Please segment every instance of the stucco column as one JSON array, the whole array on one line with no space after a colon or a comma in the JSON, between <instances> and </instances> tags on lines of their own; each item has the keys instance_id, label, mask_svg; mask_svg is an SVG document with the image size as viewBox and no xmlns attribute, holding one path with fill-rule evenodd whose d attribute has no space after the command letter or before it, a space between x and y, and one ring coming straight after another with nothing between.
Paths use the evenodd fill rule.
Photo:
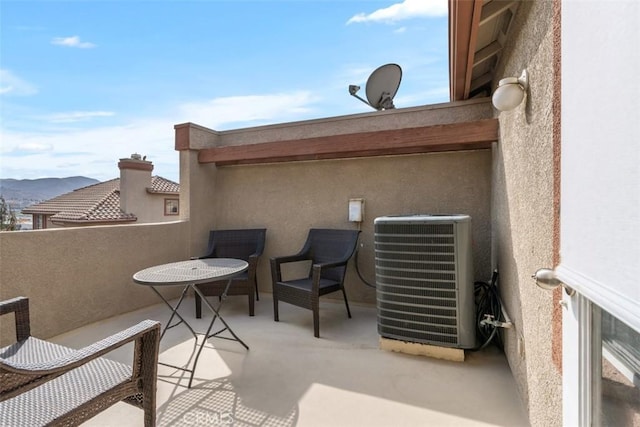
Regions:
<instances>
[{"instance_id":1,"label":"stucco column","mask_svg":"<svg viewBox=\"0 0 640 427\"><path fill-rule=\"evenodd\" d=\"M175 148L180 154L180 180L181 190L180 195L181 219L189 221L190 235L190 248L191 256L200 256L206 249L209 230L215 227L216 220L215 215L216 210L211 208L212 201L216 202L216 187L217 167L213 164L200 164L198 160L199 150L216 146L219 138L219 132L191 123L175 124Z\"/></svg>"}]
</instances>

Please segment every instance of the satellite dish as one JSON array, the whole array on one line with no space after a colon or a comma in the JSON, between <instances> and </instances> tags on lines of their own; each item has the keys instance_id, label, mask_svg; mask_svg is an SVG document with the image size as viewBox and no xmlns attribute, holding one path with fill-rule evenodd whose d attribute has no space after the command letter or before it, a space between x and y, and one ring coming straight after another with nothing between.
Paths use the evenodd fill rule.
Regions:
<instances>
[{"instance_id":1,"label":"satellite dish","mask_svg":"<svg viewBox=\"0 0 640 427\"><path fill-rule=\"evenodd\" d=\"M356 85L349 85L349 93L353 96L359 99L376 110L385 110L395 108L393 101L399 87L401 81L402 73L401 66L391 63L379 67L370 75L367 81L365 90L368 102L356 94L360 87Z\"/></svg>"}]
</instances>

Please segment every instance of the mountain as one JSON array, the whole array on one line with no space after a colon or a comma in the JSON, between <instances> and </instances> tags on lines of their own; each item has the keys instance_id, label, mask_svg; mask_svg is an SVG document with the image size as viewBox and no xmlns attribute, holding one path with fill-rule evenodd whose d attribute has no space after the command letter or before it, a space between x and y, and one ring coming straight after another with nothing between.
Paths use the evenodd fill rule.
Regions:
<instances>
[{"instance_id":1,"label":"mountain","mask_svg":"<svg viewBox=\"0 0 640 427\"><path fill-rule=\"evenodd\" d=\"M72 191L79 188L98 183L98 180L81 176L75 176L75 177L59 178L24 179L20 180L14 179L0 179L0 193L8 204L14 209L20 209L25 207Z\"/></svg>"}]
</instances>

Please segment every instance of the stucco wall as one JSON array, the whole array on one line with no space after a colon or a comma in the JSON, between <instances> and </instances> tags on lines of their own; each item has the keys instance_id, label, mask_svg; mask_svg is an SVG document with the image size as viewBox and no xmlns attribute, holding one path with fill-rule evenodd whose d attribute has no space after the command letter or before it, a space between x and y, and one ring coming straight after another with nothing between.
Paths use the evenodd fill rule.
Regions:
<instances>
[{"instance_id":1,"label":"stucco wall","mask_svg":"<svg viewBox=\"0 0 640 427\"><path fill-rule=\"evenodd\" d=\"M258 269L260 290L268 292L272 289L268 262L269 257L296 252L302 245L309 226L353 228L358 225L347 221L347 206L349 197L365 198L365 221L362 225L360 267L366 280L374 282L373 251L373 220L379 216L403 213L423 213L460 212L472 215L476 248L475 267L478 279L485 280L490 276L490 151L412 155L363 159L332 160L222 167L198 162L198 150L219 146L240 145L381 130L388 130L480 120L492 117L492 108L488 98L467 101L382 111L218 132L190 123L176 125L176 149L180 151L180 172L181 192L181 217L190 219L191 256L201 255L206 248L208 231L213 228L250 227L255 226L268 227L265 253ZM351 263L347 281L349 295L356 301L371 303L375 301L373 289L367 287L358 279Z\"/></svg>"},{"instance_id":2,"label":"stucco wall","mask_svg":"<svg viewBox=\"0 0 640 427\"><path fill-rule=\"evenodd\" d=\"M170 222L177 220L180 216L178 215L165 215L165 199L172 199L179 200L179 195L155 194L149 193L145 191L145 196L141 198L141 207L137 210L127 211L134 213L138 216L138 223L147 223Z\"/></svg>"},{"instance_id":3,"label":"stucco wall","mask_svg":"<svg viewBox=\"0 0 640 427\"><path fill-rule=\"evenodd\" d=\"M521 2L517 13L511 38L503 54L503 62L497 71L497 78L519 76L523 68L528 69L530 86L525 101L513 111L499 113L501 141L494 146L492 219L495 242L495 262L500 274L500 288L504 304L516 327L505 331L505 351L533 425L546 426L562 425L562 407L561 374L552 359L553 324L553 293L537 288L530 276L540 267L553 267L554 253L554 205L553 110L552 105L554 93L553 68L553 3L549 1Z\"/></svg>"},{"instance_id":4,"label":"stucco wall","mask_svg":"<svg viewBox=\"0 0 640 427\"><path fill-rule=\"evenodd\" d=\"M192 124L176 125L176 148L180 150L181 168L180 185L187 190L181 193L181 210L190 223L192 257L205 252L209 229L267 227L265 251L258 268L258 281L261 292L271 292L270 257L295 253L303 246L309 227L358 228L358 224L348 222L348 199L362 197L365 201L365 220L361 225L359 268L365 280L375 284L373 221L377 216L418 213L463 213L471 215L473 224L474 267L477 280L488 280L491 274L491 150L483 150L350 159L313 161L218 167L213 164L198 164L198 150L217 146L240 145L378 130L398 129L487 119L492 116L492 108L488 99L392 110L220 132ZM358 277L353 260L349 266L345 284L351 302L375 303L375 290L365 285Z\"/></svg>"},{"instance_id":5,"label":"stucco wall","mask_svg":"<svg viewBox=\"0 0 640 427\"><path fill-rule=\"evenodd\" d=\"M132 276L135 272L147 267L188 258L188 222L174 222L161 224L103 226L0 233L0 301L22 295L30 298L32 334L41 338L48 338L93 322L161 302L150 289L133 283ZM10 316L3 316L0 328L0 341L6 343L15 338L12 329ZM176 290L169 290L167 295L177 295Z\"/></svg>"},{"instance_id":6,"label":"stucco wall","mask_svg":"<svg viewBox=\"0 0 640 427\"><path fill-rule=\"evenodd\" d=\"M259 285L262 291L271 292L271 280L268 258L295 253L302 247L309 227L357 229L359 224L348 222L348 199L353 198L365 199L365 219L361 226L359 265L364 278L374 284L373 221L377 216L418 213L465 213L471 215L473 223L474 263L477 280L486 280L490 275L490 190L491 150L345 160L319 161L217 168L215 193L209 211L215 211L215 219L210 226L220 228L267 227L265 254L259 265ZM375 303L375 291L358 280L352 261L347 277L346 285L349 298L355 302ZM203 251L206 238L204 233L200 243Z\"/></svg>"}]
</instances>

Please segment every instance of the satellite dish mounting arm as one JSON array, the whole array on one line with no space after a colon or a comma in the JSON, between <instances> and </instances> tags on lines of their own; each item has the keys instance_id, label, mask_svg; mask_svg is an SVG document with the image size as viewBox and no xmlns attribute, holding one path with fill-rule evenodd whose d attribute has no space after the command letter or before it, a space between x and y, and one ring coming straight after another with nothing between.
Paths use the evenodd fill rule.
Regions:
<instances>
[{"instance_id":1,"label":"satellite dish mounting arm","mask_svg":"<svg viewBox=\"0 0 640 427\"><path fill-rule=\"evenodd\" d=\"M360 88L360 86L356 85L349 85L349 94L360 100L364 103L372 107L366 100L361 97L357 95L357 92Z\"/></svg>"}]
</instances>

